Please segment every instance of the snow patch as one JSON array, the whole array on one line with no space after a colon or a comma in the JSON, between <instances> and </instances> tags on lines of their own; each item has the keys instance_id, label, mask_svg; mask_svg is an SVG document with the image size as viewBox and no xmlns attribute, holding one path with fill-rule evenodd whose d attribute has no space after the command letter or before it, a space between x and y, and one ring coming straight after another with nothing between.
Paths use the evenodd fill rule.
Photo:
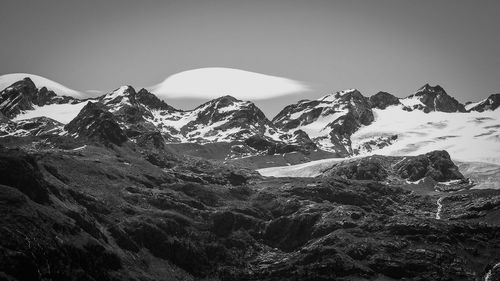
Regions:
<instances>
[{"instance_id":1,"label":"snow patch","mask_svg":"<svg viewBox=\"0 0 500 281\"><path fill-rule=\"evenodd\" d=\"M23 120L38 117L47 117L55 120L64 124L68 123L77 116L80 111L88 102L81 102L74 104L54 104L42 106L34 106L34 110L29 110L22 113L16 116L13 121Z\"/></svg>"}]
</instances>

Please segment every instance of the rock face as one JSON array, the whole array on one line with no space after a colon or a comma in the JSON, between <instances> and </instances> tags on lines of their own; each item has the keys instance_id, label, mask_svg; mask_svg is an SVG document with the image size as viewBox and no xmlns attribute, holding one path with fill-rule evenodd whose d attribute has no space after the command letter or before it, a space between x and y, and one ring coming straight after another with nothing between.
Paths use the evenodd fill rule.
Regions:
<instances>
[{"instance_id":1,"label":"rock face","mask_svg":"<svg viewBox=\"0 0 500 281\"><path fill-rule=\"evenodd\" d=\"M118 124L113 114L106 110L105 106L99 103L88 102L88 103L72 121L65 126L65 130L70 134L104 143L105 144L111 144L120 145L126 141L127 137Z\"/></svg>"},{"instance_id":2,"label":"rock face","mask_svg":"<svg viewBox=\"0 0 500 281\"><path fill-rule=\"evenodd\" d=\"M398 98L393 95L386 92L378 92L378 93L372 96L370 96L369 100L372 108L383 109L387 108L388 106L397 105L401 104Z\"/></svg>"},{"instance_id":3,"label":"rock face","mask_svg":"<svg viewBox=\"0 0 500 281\"><path fill-rule=\"evenodd\" d=\"M464 179L463 175L459 172L458 168L450 158L450 155L445 151L434 151L423 155L412 157L408 157L396 165L395 164L395 169L397 169L398 173L401 177L410 181L416 181L425 177L429 177L437 181L443 182L453 180L462 180Z\"/></svg>"},{"instance_id":4,"label":"rock face","mask_svg":"<svg viewBox=\"0 0 500 281\"><path fill-rule=\"evenodd\" d=\"M400 102L411 110L417 109L426 112L434 111L449 112L466 112L465 107L455 99L447 94L443 88L439 85L433 86L426 84L418 90L415 94L411 95L404 99L401 99Z\"/></svg>"},{"instance_id":5,"label":"rock face","mask_svg":"<svg viewBox=\"0 0 500 281\"><path fill-rule=\"evenodd\" d=\"M244 143L250 147L257 150L262 151L266 151L270 155L288 153L299 151L307 154L311 151L317 149L316 144L312 141L309 138L303 131L299 130L293 133L294 140L294 144L289 144L274 140L270 138L266 138L261 135L255 135L245 140Z\"/></svg>"},{"instance_id":6,"label":"rock face","mask_svg":"<svg viewBox=\"0 0 500 281\"><path fill-rule=\"evenodd\" d=\"M486 99L476 104L467 111L472 111L483 112L489 110L493 111L497 109L500 105L500 94L492 94Z\"/></svg>"},{"instance_id":7,"label":"rock face","mask_svg":"<svg viewBox=\"0 0 500 281\"><path fill-rule=\"evenodd\" d=\"M43 135L54 134L58 135L63 133L64 129L63 130L64 124L52 119L45 117L35 117L37 118L26 119L15 122L8 120L4 122L0 121L0 136L39 136Z\"/></svg>"},{"instance_id":8,"label":"rock face","mask_svg":"<svg viewBox=\"0 0 500 281\"><path fill-rule=\"evenodd\" d=\"M462 187L466 180L457 167L450 158L449 154L445 151L434 151L423 155L415 156L397 157L376 155L355 159L351 159L339 162L323 172L323 177L340 177L345 179L360 180L389 181L393 183L405 184L407 181L414 182L426 179L431 179L433 187L437 183L454 181Z\"/></svg>"},{"instance_id":9,"label":"rock face","mask_svg":"<svg viewBox=\"0 0 500 281\"><path fill-rule=\"evenodd\" d=\"M278 128L288 132L293 132L297 130L301 130L308 134L310 138L314 141L319 148L338 153L342 155L347 155L353 151L350 145L350 135L356 131L362 125L369 125L374 119L368 99L362 95L359 91L353 89L329 95L314 101L306 100L300 101L296 104L290 105L286 107L274 117L273 122Z\"/></svg>"}]
</instances>

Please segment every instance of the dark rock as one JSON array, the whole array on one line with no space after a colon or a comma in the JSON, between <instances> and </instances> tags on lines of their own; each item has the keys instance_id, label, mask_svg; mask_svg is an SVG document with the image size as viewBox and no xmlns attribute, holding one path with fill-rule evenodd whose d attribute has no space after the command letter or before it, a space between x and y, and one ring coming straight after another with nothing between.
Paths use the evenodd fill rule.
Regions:
<instances>
[{"instance_id":1,"label":"dark rock","mask_svg":"<svg viewBox=\"0 0 500 281\"><path fill-rule=\"evenodd\" d=\"M487 110L491 110L492 111L497 109L500 105L500 94L492 94L485 100L481 102L468 110L470 111L474 111L483 112Z\"/></svg>"},{"instance_id":2,"label":"dark rock","mask_svg":"<svg viewBox=\"0 0 500 281\"><path fill-rule=\"evenodd\" d=\"M354 161L349 163L341 163L335 166L324 174L330 176L342 177L347 179L362 180L367 180L382 181L386 180L389 174L386 168L382 163L383 159L376 157L371 157L367 158L364 158L358 161Z\"/></svg>"},{"instance_id":3,"label":"dark rock","mask_svg":"<svg viewBox=\"0 0 500 281\"><path fill-rule=\"evenodd\" d=\"M1 184L13 187L21 191L34 201L40 203L47 203L49 199L48 183L44 180L39 167L33 157L19 150L12 150L0 148L0 174L2 175L0 178L0 184Z\"/></svg>"},{"instance_id":4,"label":"dark rock","mask_svg":"<svg viewBox=\"0 0 500 281\"><path fill-rule=\"evenodd\" d=\"M452 112L466 112L464 105L459 102L454 98L448 95L445 91L441 86L437 85L433 87L428 84L426 84L417 91L414 95L411 95L407 98L418 98L424 105L418 105L413 108L414 109L422 110L427 113L431 111Z\"/></svg>"},{"instance_id":5,"label":"dark rock","mask_svg":"<svg viewBox=\"0 0 500 281\"><path fill-rule=\"evenodd\" d=\"M401 104L398 98L393 95L386 92L378 92L378 93L370 97L369 100L372 108L384 109L388 107L388 106Z\"/></svg>"},{"instance_id":6,"label":"dark rock","mask_svg":"<svg viewBox=\"0 0 500 281\"><path fill-rule=\"evenodd\" d=\"M437 181L443 182L453 180L463 180L464 176L459 172L458 167L454 164L449 155L446 151L435 151L422 155L414 157L409 157L397 164L395 168L400 176L411 181L416 181L425 177L429 177Z\"/></svg>"},{"instance_id":7,"label":"dark rock","mask_svg":"<svg viewBox=\"0 0 500 281\"><path fill-rule=\"evenodd\" d=\"M14 117L22 111L25 110L33 109L32 99L36 94L38 90L33 82L30 78L26 78L13 84L7 88L0 92L0 105L1 103L0 112L9 118Z\"/></svg>"},{"instance_id":8,"label":"dark rock","mask_svg":"<svg viewBox=\"0 0 500 281\"><path fill-rule=\"evenodd\" d=\"M116 121L114 116L109 112L106 109L102 104L89 102L72 121L65 126L65 128L70 134L74 134L79 137L82 137L101 142L105 144L111 144L120 145L128 139Z\"/></svg>"},{"instance_id":9,"label":"dark rock","mask_svg":"<svg viewBox=\"0 0 500 281\"><path fill-rule=\"evenodd\" d=\"M179 111L158 98L157 96L142 88L137 94L135 98L136 101L141 104L149 108L150 109L160 110L171 111Z\"/></svg>"}]
</instances>

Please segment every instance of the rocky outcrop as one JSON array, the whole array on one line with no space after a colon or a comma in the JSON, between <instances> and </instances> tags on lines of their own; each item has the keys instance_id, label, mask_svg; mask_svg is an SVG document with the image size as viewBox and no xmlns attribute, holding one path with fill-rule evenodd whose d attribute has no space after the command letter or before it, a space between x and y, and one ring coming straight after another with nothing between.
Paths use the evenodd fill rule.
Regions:
<instances>
[{"instance_id":1,"label":"rocky outcrop","mask_svg":"<svg viewBox=\"0 0 500 281\"><path fill-rule=\"evenodd\" d=\"M146 90L146 89L143 88L137 92L135 99L137 102L149 108L150 109L157 110L172 111L170 112L178 111L178 110L161 100L155 95Z\"/></svg>"},{"instance_id":2,"label":"rocky outcrop","mask_svg":"<svg viewBox=\"0 0 500 281\"><path fill-rule=\"evenodd\" d=\"M458 168L452 161L447 151L434 151L426 154L413 157L408 157L399 163L394 167L402 178L407 179L410 181L416 181L425 177L429 177L437 181L443 182L453 180L462 180L464 179L463 175L459 172Z\"/></svg>"},{"instance_id":3,"label":"rocky outcrop","mask_svg":"<svg viewBox=\"0 0 500 281\"><path fill-rule=\"evenodd\" d=\"M472 111L483 112L489 110L493 111L497 109L500 105L500 94L492 94L486 99L476 104L467 111Z\"/></svg>"},{"instance_id":4,"label":"rocky outcrop","mask_svg":"<svg viewBox=\"0 0 500 281\"><path fill-rule=\"evenodd\" d=\"M448 112L466 112L464 105L459 102L454 98L447 94L445 90L439 85L433 86L426 84L418 90L415 94L411 95L404 99L401 99L401 103L407 106L411 110L415 109L419 110L423 110L425 112L435 111Z\"/></svg>"},{"instance_id":5,"label":"rocky outcrop","mask_svg":"<svg viewBox=\"0 0 500 281\"><path fill-rule=\"evenodd\" d=\"M307 154L311 151L317 149L316 144L310 140L308 136L303 131L299 130L293 133L293 144L286 143L279 141L274 140L268 137L261 135L255 135L250 137L243 142L250 147L259 151L266 151L270 155L287 153L296 152L301 152Z\"/></svg>"},{"instance_id":6,"label":"rocky outcrop","mask_svg":"<svg viewBox=\"0 0 500 281\"><path fill-rule=\"evenodd\" d=\"M48 184L44 179L35 158L19 150L11 150L0 147L0 174L2 175L0 178L0 184L16 188L27 196L32 200L39 203L47 203L49 198Z\"/></svg>"},{"instance_id":7,"label":"rocky outcrop","mask_svg":"<svg viewBox=\"0 0 500 281\"><path fill-rule=\"evenodd\" d=\"M63 131L64 124L50 118L44 117L35 117L37 118L25 119L14 122L8 120L2 125L0 125L0 136L7 136L5 135L14 136L32 136L51 135L55 135L62 134L64 130Z\"/></svg>"},{"instance_id":8,"label":"rocky outcrop","mask_svg":"<svg viewBox=\"0 0 500 281\"><path fill-rule=\"evenodd\" d=\"M87 104L73 120L65 126L65 130L70 134L74 135L81 138L85 138L107 144L111 144L120 145L128 139L125 134L118 124L113 114L106 110L105 106L99 103L88 102Z\"/></svg>"},{"instance_id":9,"label":"rocky outcrop","mask_svg":"<svg viewBox=\"0 0 500 281\"><path fill-rule=\"evenodd\" d=\"M388 106L397 105L401 104L398 98L393 95L386 92L378 92L378 93L372 96L370 96L369 100L372 108L383 109L387 108Z\"/></svg>"},{"instance_id":10,"label":"rocky outcrop","mask_svg":"<svg viewBox=\"0 0 500 281\"><path fill-rule=\"evenodd\" d=\"M443 190L446 187L452 190L457 184L461 189L471 187L460 172L458 168L450 158L449 154L445 151L434 151L426 154L416 156L396 157L376 155L342 161L334 164L328 169L323 172L323 177L339 177L352 180L361 180L388 181L395 183L406 184L407 181L414 182L425 179L430 179L433 190L441 182L457 181L447 186L442 186Z\"/></svg>"}]
</instances>

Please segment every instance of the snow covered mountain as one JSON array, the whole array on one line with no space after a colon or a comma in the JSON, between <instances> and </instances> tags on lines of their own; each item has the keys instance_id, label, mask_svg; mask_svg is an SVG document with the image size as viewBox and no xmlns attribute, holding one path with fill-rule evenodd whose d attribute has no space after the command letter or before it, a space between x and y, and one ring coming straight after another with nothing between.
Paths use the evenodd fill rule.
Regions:
<instances>
[{"instance_id":1,"label":"snow covered mountain","mask_svg":"<svg viewBox=\"0 0 500 281\"><path fill-rule=\"evenodd\" d=\"M467 113L457 112L448 113L439 111L426 113L420 110L415 110L408 113L403 106L393 105L383 110L379 109L373 109L375 119L373 123L362 127L351 136L353 151L359 155L379 154L384 155L418 155L434 150L447 150L454 159L462 161L473 161L495 163L500 163L500 111L471 112Z\"/></svg>"},{"instance_id":2,"label":"snow covered mountain","mask_svg":"<svg viewBox=\"0 0 500 281\"><path fill-rule=\"evenodd\" d=\"M0 93L0 112L4 115L1 127L1 134L5 136L15 136L38 135L42 132L48 131L62 135L103 140L103 138L94 138L95 132L88 132L93 127L86 121L93 116L85 117L86 122L73 122L78 118L82 119L81 112L96 113L98 109L89 111L89 103L101 105L96 108L106 112L98 115L107 117L111 115L128 140L137 143L150 144L160 148L169 143L194 143L198 144L223 143L231 143L230 158L263 154L302 151L317 148L306 134L300 131L288 134L277 129L272 122L267 119L263 112L251 102L239 100L231 96L225 96L212 100L189 111L177 110L143 88L137 92L130 86L123 86L97 98L81 99L64 96L59 96L45 88L38 89L29 77L14 83ZM32 123L33 133L26 129L28 123ZM40 120L52 120L41 124ZM108 139L108 143L120 143ZM45 124L46 128L39 127ZM73 123L70 127L68 123Z\"/></svg>"},{"instance_id":3,"label":"snow covered mountain","mask_svg":"<svg viewBox=\"0 0 500 281\"><path fill-rule=\"evenodd\" d=\"M65 86L46 78L37 75L24 73L11 73L13 74L8 74L0 76L0 91L23 79L28 78L32 81L35 86L40 89L44 87L48 90L57 93L58 95L82 98L84 97L83 93L69 88Z\"/></svg>"},{"instance_id":4,"label":"snow covered mountain","mask_svg":"<svg viewBox=\"0 0 500 281\"><path fill-rule=\"evenodd\" d=\"M273 119L273 123L279 128L287 132L303 131L321 148L328 151L335 152L343 156L352 154L350 137L361 125L369 125L373 120L373 116L368 99L361 94L358 90L352 89L328 95L316 100L303 100L286 107Z\"/></svg>"},{"instance_id":5,"label":"snow covered mountain","mask_svg":"<svg viewBox=\"0 0 500 281\"><path fill-rule=\"evenodd\" d=\"M94 138L95 133L87 131L92 126L87 122L75 122L68 126L81 112L98 112L87 108L93 103L111 123L116 123L125 137L109 143L121 143L126 140L136 143L162 148L166 145L187 143L200 145L197 149L220 149L206 146L221 143L227 144L224 153L228 159L260 155L284 154L297 152L307 155L312 152L322 151L326 157L346 157L375 154L392 155L416 155L435 150L447 150L455 160L500 163L499 130L500 126L499 95L493 95L482 101L464 106L446 93L443 88L426 84L414 94L404 98L398 98L386 92L380 92L368 98L354 89L334 93L315 100L303 100L287 106L270 121L253 102L239 100L231 96L223 96L186 111L175 109L144 88L137 92L132 86L124 86L96 98L82 99L61 95L43 86L39 87L31 78L24 78L8 86L0 92L0 135L5 136L35 136L50 134L66 136ZM305 158L299 161L309 161Z\"/></svg>"}]
</instances>

